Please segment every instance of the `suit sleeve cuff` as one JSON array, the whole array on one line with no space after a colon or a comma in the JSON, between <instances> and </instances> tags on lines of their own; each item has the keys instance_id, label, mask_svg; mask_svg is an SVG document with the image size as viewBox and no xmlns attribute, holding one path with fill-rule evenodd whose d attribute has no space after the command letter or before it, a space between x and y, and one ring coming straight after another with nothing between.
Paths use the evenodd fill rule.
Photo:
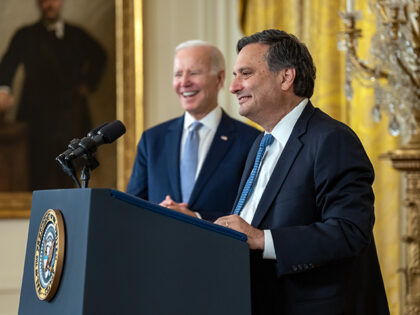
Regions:
<instances>
[{"instance_id":1,"label":"suit sleeve cuff","mask_svg":"<svg viewBox=\"0 0 420 315\"><path fill-rule=\"evenodd\" d=\"M270 230L264 230L264 239L265 243L264 247L263 256L264 259L276 259L276 255L274 247L274 244L271 232Z\"/></svg>"}]
</instances>

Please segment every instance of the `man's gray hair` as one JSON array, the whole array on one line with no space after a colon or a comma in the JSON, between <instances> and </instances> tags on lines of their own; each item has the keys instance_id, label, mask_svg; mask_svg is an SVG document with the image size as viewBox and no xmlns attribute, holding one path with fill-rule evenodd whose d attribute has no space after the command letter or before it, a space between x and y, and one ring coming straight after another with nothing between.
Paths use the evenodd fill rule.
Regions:
<instances>
[{"instance_id":1,"label":"man's gray hair","mask_svg":"<svg viewBox=\"0 0 420 315\"><path fill-rule=\"evenodd\" d=\"M175 51L175 56L180 50L193 47L207 47L210 49L211 55L211 65L212 71L216 74L221 71L226 69L225 68L225 60L223 55L219 49L215 46L205 41L201 40L190 40L183 42L176 46Z\"/></svg>"}]
</instances>

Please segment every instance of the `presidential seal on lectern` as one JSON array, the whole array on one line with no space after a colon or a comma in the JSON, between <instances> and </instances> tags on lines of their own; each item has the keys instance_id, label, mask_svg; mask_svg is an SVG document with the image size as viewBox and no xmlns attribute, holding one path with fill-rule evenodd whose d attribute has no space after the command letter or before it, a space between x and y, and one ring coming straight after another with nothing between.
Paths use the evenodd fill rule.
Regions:
<instances>
[{"instance_id":1,"label":"presidential seal on lectern","mask_svg":"<svg viewBox=\"0 0 420 315\"><path fill-rule=\"evenodd\" d=\"M40 300L51 300L54 296L59 286L63 265L65 249L65 233L63 216L59 210L48 209L45 213L41 221L37 236L34 263L34 273L35 287L37 295Z\"/></svg>"}]
</instances>

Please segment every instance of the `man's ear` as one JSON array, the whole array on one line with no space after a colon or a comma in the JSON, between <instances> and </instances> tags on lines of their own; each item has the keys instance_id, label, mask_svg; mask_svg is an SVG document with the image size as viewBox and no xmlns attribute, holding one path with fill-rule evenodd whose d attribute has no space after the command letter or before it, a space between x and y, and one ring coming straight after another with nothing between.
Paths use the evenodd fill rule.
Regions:
<instances>
[{"instance_id":1,"label":"man's ear","mask_svg":"<svg viewBox=\"0 0 420 315\"><path fill-rule=\"evenodd\" d=\"M294 80L296 76L296 72L295 68L286 68L284 69L283 69L279 72L278 77L280 81L280 86L283 91L286 91L293 87Z\"/></svg>"},{"instance_id":2,"label":"man's ear","mask_svg":"<svg viewBox=\"0 0 420 315\"><path fill-rule=\"evenodd\" d=\"M223 87L225 79L225 70L222 70L218 72L217 77L217 83L218 89L221 89Z\"/></svg>"}]
</instances>

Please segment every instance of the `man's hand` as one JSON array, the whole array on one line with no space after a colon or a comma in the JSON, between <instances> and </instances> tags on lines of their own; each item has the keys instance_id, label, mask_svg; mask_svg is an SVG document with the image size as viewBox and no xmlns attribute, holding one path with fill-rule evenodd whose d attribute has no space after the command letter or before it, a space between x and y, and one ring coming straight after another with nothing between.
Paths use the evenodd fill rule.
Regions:
<instances>
[{"instance_id":1,"label":"man's hand","mask_svg":"<svg viewBox=\"0 0 420 315\"><path fill-rule=\"evenodd\" d=\"M14 99L10 92L9 93L8 89L0 89L0 113L4 112L10 108L13 104L14 103Z\"/></svg>"},{"instance_id":2,"label":"man's hand","mask_svg":"<svg viewBox=\"0 0 420 315\"><path fill-rule=\"evenodd\" d=\"M189 215L195 217L197 217L196 213L188 209L188 204L186 203L178 203L172 200L172 198L168 195L167 195L165 200L162 201L159 205L184 214Z\"/></svg>"},{"instance_id":3,"label":"man's hand","mask_svg":"<svg viewBox=\"0 0 420 315\"><path fill-rule=\"evenodd\" d=\"M230 215L228 216L220 217L213 223L223 226L227 227L240 232L246 234L248 238L247 242L251 249L257 249L264 250L264 244L265 246L264 237L264 231L253 227L250 225L238 215Z\"/></svg>"}]
</instances>

